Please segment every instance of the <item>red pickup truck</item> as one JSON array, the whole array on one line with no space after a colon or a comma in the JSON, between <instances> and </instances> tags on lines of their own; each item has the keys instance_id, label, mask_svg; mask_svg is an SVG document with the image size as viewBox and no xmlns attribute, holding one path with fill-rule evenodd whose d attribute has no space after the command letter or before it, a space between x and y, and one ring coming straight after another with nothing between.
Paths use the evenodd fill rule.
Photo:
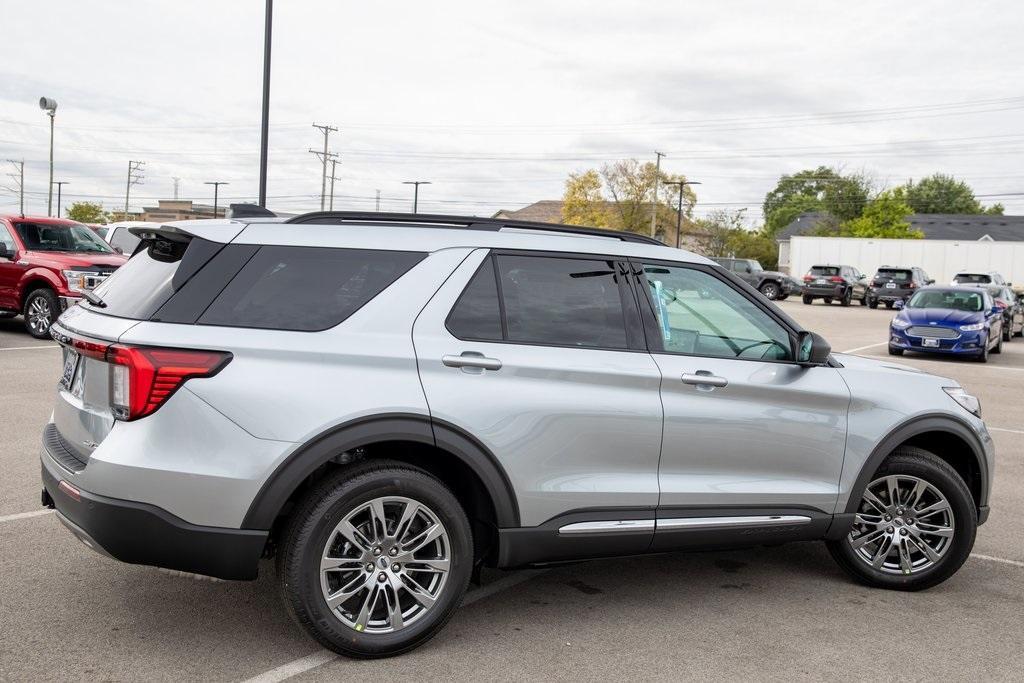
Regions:
<instances>
[{"instance_id":1,"label":"red pickup truck","mask_svg":"<svg viewBox=\"0 0 1024 683\"><path fill-rule=\"evenodd\" d=\"M127 257L118 253L89 227L68 219L0 216L0 318L24 314L26 330L35 338L46 338L51 324L64 309L82 296L82 292L93 288L126 261Z\"/></svg>"}]
</instances>

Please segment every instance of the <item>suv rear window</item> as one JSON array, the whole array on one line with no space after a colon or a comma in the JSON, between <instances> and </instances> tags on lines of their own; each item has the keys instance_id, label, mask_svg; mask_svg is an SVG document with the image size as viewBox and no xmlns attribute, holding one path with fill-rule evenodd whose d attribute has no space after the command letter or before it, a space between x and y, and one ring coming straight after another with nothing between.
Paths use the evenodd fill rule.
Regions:
<instances>
[{"instance_id":1,"label":"suv rear window","mask_svg":"<svg viewBox=\"0 0 1024 683\"><path fill-rule=\"evenodd\" d=\"M412 252L284 246L263 246L244 266L198 320L199 324L297 331L321 331L341 323L422 260L426 254Z\"/></svg>"},{"instance_id":2,"label":"suv rear window","mask_svg":"<svg viewBox=\"0 0 1024 683\"><path fill-rule=\"evenodd\" d=\"M105 306L97 307L83 300L82 304L94 311L106 315L134 319L147 319L171 297L175 290L173 280L185 253L190 247L196 252L209 253L204 247L214 245L203 240L194 239L190 242L175 242L159 240L136 254L97 287L94 292L102 301Z\"/></svg>"},{"instance_id":3,"label":"suv rear window","mask_svg":"<svg viewBox=\"0 0 1024 683\"><path fill-rule=\"evenodd\" d=\"M810 275L821 276L835 276L840 275L840 267L836 266L813 266L810 271Z\"/></svg>"},{"instance_id":4,"label":"suv rear window","mask_svg":"<svg viewBox=\"0 0 1024 683\"><path fill-rule=\"evenodd\" d=\"M974 284L988 284L992 282L992 278L986 274L959 274L954 277L954 282L965 284L969 283Z\"/></svg>"},{"instance_id":5,"label":"suv rear window","mask_svg":"<svg viewBox=\"0 0 1024 683\"><path fill-rule=\"evenodd\" d=\"M912 271L901 269L879 269L877 273L876 277L881 278L888 278L894 281L905 282L912 280Z\"/></svg>"}]
</instances>

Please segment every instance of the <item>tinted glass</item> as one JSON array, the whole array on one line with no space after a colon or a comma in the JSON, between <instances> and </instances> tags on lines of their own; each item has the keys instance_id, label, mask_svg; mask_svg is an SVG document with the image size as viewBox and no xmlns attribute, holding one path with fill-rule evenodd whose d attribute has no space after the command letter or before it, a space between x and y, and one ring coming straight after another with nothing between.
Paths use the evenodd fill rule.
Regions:
<instances>
[{"instance_id":1,"label":"tinted glass","mask_svg":"<svg viewBox=\"0 0 1024 683\"><path fill-rule=\"evenodd\" d=\"M811 275L818 276L836 276L840 274L840 268L836 266L813 266L810 271Z\"/></svg>"},{"instance_id":2,"label":"tinted glass","mask_svg":"<svg viewBox=\"0 0 1024 683\"><path fill-rule=\"evenodd\" d=\"M342 322L424 258L425 254L408 252L304 247L265 246L247 263L199 319L199 324L305 331L325 330Z\"/></svg>"},{"instance_id":3,"label":"tinted glass","mask_svg":"<svg viewBox=\"0 0 1024 683\"><path fill-rule=\"evenodd\" d=\"M9 253L13 255L13 252L16 250L14 241L7 227L2 223L0 223L0 244L4 245Z\"/></svg>"},{"instance_id":4,"label":"tinted glass","mask_svg":"<svg viewBox=\"0 0 1024 683\"><path fill-rule=\"evenodd\" d=\"M447 319L447 327L454 336L463 339L492 340L502 340L502 333L499 302L492 258L488 257L483 263L460 297Z\"/></svg>"},{"instance_id":5,"label":"tinted glass","mask_svg":"<svg viewBox=\"0 0 1024 683\"><path fill-rule=\"evenodd\" d=\"M44 223L19 222L14 224L26 249L41 251L54 251L88 253L113 253L112 248L97 235L87 226L75 223L48 224Z\"/></svg>"},{"instance_id":6,"label":"tinted glass","mask_svg":"<svg viewBox=\"0 0 1024 683\"><path fill-rule=\"evenodd\" d=\"M880 269L875 277L888 279L893 281L906 282L912 280L912 271L903 269Z\"/></svg>"},{"instance_id":7,"label":"tinted glass","mask_svg":"<svg viewBox=\"0 0 1024 683\"><path fill-rule=\"evenodd\" d=\"M147 319L170 298L174 291L172 280L190 243L173 243L165 241L158 241L136 254L96 288L93 292L106 304L103 308L86 303L81 304L100 314L136 319ZM202 240L191 240L196 244Z\"/></svg>"},{"instance_id":8,"label":"tinted glass","mask_svg":"<svg viewBox=\"0 0 1024 683\"><path fill-rule=\"evenodd\" d=\"M705 356L767 360L791 360L791 342L787 330L751 301L725 283L702 271L688 268L645 264L644 269L652 301L661 332L664 351Z\"/></svg>"},{"instance_id":9,"label":"tinted glass","mask_svg":"<svg viewBox=\"0 0 1024 683\"><path fill-rule=\"evenodd\" d=\"M497 257L507 328L507 340L515 342L620 349L627 348L626 322L615 266L612 261L502 255Z\"/></svg>"},{"instance_id":10,"label":"tinted glass","mask_svg":"<svg viewBox=\"0 0 1024 683\"><path fill-rule=\"evenodd\" d=\"M965 284L988 284L992 282L992 278L986 274L959 274L954 277L954 282Z\"/></svg>"},{"instance_id":11,"label":"tinted glass","mask_svg":"<svg viewBox=\"0 0 1024 683\"><path fill-rule=\"evenodd\" d=\"M136 236L129 232L127 228L123 227L117 227L109 238L110 245L116 249L118 249L124 254L132 254L135 248L141 240Z\"/></svg>"},{"instance_id":12,"label":"tinted glass","mask_svg":"<svg viewBox=\"0 0 1024 683\"><path fill-rule=\"evenodd\" d=\"M972 312L978 312L984 310L984 299L981 293L962 289L954 289L950 290L923 290L916 293L907 303L908 308L934 308L958 310Z\"/></svg>"}]
</instances>

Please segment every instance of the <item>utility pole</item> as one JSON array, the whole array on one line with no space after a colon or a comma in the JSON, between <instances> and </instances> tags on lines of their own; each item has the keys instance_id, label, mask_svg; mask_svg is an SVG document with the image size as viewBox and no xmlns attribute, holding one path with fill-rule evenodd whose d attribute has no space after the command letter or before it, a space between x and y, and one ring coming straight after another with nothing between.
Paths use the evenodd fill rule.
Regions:
<instances>
[{"instance_id":1,"label":"utility pole","mask_svg":"<svg viewBox=\"0 0 1024 683\"><path fill-rule=\"evenodd\" d=\"M273 0L266 0L265 13L265 22L262 105L259 184L259 206L266 208L268 156L269 122L270 86L271 64L271 51Z\"/></svg>"},{"instance_id":2,"label":"utility pole","mask_svg":"<svg viewBox=\"0 0 1024 683\"><path fill-rule=\"evenodd\" d=\"M375 210L376 212L380 212L380 191L378 188L376 191L376 201Z\"/></svg>"},{"instance_id":3,"label":"utility pole","mask_svg":"<svg viewBox=\"0 0 1024 683\"><path fill-rule=\"evenodd\" d=\"M49 175L47 215L51 217L52 211L53 178L54 166L54 129L55 113L58 105L55 100L45 97L41 97L39 101L39 106L46 112L50 119L50 137L49 160Z\"/></svg>"},{"instance_id":4,"label":"utility pole","mask_svg":"<svg viewBox=\"0 0 1024 683\"><path fill-rule=\"evenodd\" d=\"M330 197L329 210L333 211L334 193L335 180L337 179L335 171L338 160L336 159L331 159L330 192Z\"/></svg>"},{"instance_id":5,"label":"utility pole","mask_svg":"<svg viewBox=\"0 0 1024 683\"><path fill-rule=\"evenodd\" d=\"M654 181L654 191L652 201L652 210L650 232L650 236L654 237L656 233L657 201L657 194L660 175L660 159L666 154L656 151L656 171Z\"/></svg>"},{"instance_id":6,"label":"utility pole","mask_svg":"<svg viewBox=\"0 0 1024 683\"><path fill-rule=\"evenodd\" d=\"M698 181L691 181L683 180L681 181L666 181L666 185L678 186L679 196L678 195L677 222L676 247L677 249L681 247L681 230L682 208L683 188L688 185L702 184Z\"/></svg>"},{"instance_id":7,"label":"utility pole","mask_svg":"<svg viewBox=\"0 0 1024 683\"><path fill-rule=\"evenodd\" d=\"M328 140L330 132L335 132L339 129L328 125L321 125L313 123L313 127L321 130L324 137L323 152L316 150L310 149L309 152L314 154L321 158L322 164L322 171L321 212L325 209L327 170L327 163L330 157L335 157L338 155L328 151Z\"/></svg>"},{"instance_id":8,"label":"utility pole","mask_svg":"<svg viewBox=\"0 0 1024 683\"><path fill-rule=\"evenodd\" d=\"M17 192L19 196L19 213L23 218L24 214L24 160L17 161L19 160L8 159L7 161L18 168L17 176L14 172L8 174L17 184Z\"/></svg>"},{"instance_id":9,"label":"utility pole","mask_svg":"<svg viewBox=\"0 0 1024 683\"><path fill-rule=\"evenodd\" d=\"M418 213L418 189L420 185L424 185L433 184L429 181L403 181L403 184L412 185L414 186L414 199L413 212L414 214Z\"/></svg>"},{"instance_id":10,"label":"utility pole","mask_svg":"<svg viewBox=\"0 0 1024 683\"><path fill-rule=\"evenodd\" d=\"M215 220L218 216L217 214L218 204L218 196L219 186L230 184L225 181L211 181L203 183L205 184L214 186L214 194L213 217Z\"/></svg>"},{"instance_id":11,"label":"utility pole","mask_svg":"<svg viewBox=\"0 0 1024 683\"><path fill-rule=\"evenodd\" d=\"M61 217L61 200L62 186L65 184L69 184L69 181L55 181L54 184L57 185L57 217Z\"/></svg>"},{"instance_id":12,"label":"utility pole","mask_svg":"<svg viewBox=\"0 0 1024 683\"><path fill-rule=\"evenodd\" d=\"M172 177L174 187L173 196L175 200L179 199L179 186L181 178L179 177Z\"/></svg>"},{"instance_id":13,"label":"utility pole","mask_svg":"<svg viewBox=\"0 0 1024 683\"><path fill-rule=\"evenodd\" d=\"M134 185L141 184L144 177L144 168L145 162L141 161L129 161L128 166L128 173L126 187L124 214L123 220L128 221L130 188Z\"/></svg>"}]
</instances>

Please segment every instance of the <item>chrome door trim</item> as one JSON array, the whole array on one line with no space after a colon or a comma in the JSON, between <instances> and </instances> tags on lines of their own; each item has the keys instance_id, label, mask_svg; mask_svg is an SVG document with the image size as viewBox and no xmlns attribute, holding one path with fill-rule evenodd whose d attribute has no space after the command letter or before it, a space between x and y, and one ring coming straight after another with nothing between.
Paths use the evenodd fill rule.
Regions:
<instances>
[{"instance_id":1,"label":"chrome door trim","mask_svg":"<svg viewBox=\"0 0 1024 683\"><path fill-rule=\"evenodd\" d=\"M658 519L656 525L657 530L677 530L681 529L692 530L722 528L746 526L778 526L801 525L811 522L811 517L800 515L760 515L754 516L694 517Z\"/></svg>"},{"instance_id":2,"label":"chrome door trim","mask_svg":"<svg viewBox=\"0 0 1024 683\"><path fill-rule=\"evenodd\" d=\"M596 521L573 523L560 527L558 533L562 535L627 532L632 531L651 531L655 529L656 521L652 519L644 519L642 520L630 520Z\"/></svg>"}]
</instances>

